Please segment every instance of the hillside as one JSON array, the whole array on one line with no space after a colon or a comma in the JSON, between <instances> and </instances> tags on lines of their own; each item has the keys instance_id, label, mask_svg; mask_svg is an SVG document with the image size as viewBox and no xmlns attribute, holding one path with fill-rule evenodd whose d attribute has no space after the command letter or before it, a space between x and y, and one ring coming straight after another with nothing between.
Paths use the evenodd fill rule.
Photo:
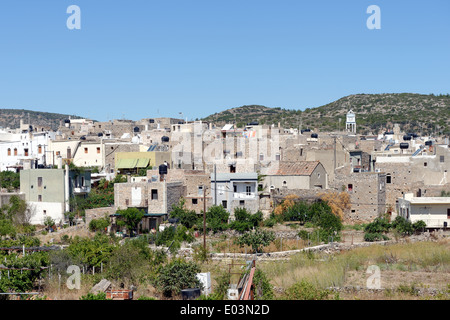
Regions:
<instances>
[{"instance_id":1,"label":"hillside","mask_svg":"<svg viewBox=\"0 0 450 320\"><path fill-rule=\"evenodd\" d=\"M426 95L406 93L393 94L359 94L347 96L323 106L315 108L308 108L303 111L278 108L270 108L258 105L249 105L230 109L214 114L202 119L206 121L212 121L218 124L233 123L240 127L255 120L261 124L280 124L285 127L298 127L315 129L322 131L345 130L345 115L350 108L356 113L357 131L362 134L375 134L383 132L387 129L392 129L394 123L398 123L402 130L422 134L440 133L450 135L450 95Z\"/></svg>"},{"instance_id":2,"label":"hillside","mask_svg":"<svg viewBox=\"0 0 450 320\"><path fill-rule=\"evenodd\" d=\"M32 125L39 126L48 127L55 130L59 127L61 121L70 118L67 114L52 113L35 111L20 109L0 109L0 126L6 128L6 127L13 128L19 128L21 119L25 122L23 123L28 123L29 120ZM78 119L82 117L73 115L69 115L72 119Z\"/></svg>"}]
</instances>

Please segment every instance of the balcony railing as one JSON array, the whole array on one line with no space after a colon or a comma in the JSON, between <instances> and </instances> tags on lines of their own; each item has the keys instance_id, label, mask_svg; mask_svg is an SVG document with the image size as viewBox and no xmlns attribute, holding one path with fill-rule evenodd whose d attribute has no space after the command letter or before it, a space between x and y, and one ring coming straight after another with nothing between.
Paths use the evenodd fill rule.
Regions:
<instances>
[{"instance_id":1,"label":"balcony railing","mask_svg":"<svg viewBox=\"0 0 450 320\"><path fill-rule=\"evenodd\" d=\"M74 193L89 193L91 188L86 186L81 186L83 187L75 187L74 189Z\"/></svg>"},{"instance_id":2,"label":"balcony railing","mask_svg":"<svg viewBox=\"0 0 450 320\"><path fill-rule=\"evenodd\" d=\"M444 228L444 222L447 222L447 228L450 228L450 219L415 219L411 221L414 222L418 220L421 220L425 222L427 228Z\"/></svg>"},{"instance_id":3,"label":"balcony railing","mask_svg":"<svg viewBox=\"0 0 450 320\"><path fill-rule=\"evenodd\" d=\"M251 193L244 192L240 193L234 193L234 198L239 199L250 199L255 198L255 193Z\"/></svg>"}]
</instances>

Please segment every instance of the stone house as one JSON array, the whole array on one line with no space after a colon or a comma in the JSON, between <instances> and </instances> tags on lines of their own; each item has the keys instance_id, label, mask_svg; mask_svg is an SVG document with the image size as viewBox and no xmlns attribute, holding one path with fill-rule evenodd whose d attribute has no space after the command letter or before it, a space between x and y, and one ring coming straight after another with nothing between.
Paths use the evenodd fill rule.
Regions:
<instances>
[{"instance_id":1,"label":"stone house","mask_svg":"<svg viewBox=\"0 0 450 320\"><path fill-rule=\"evenodd\" d=\"M328 189L328 180L327 173L323 165L318 161L299 161L297 162L281 162L268 170L261 173L265 175L264 179L264 183L269 190L279 190L314 189L319 190L324 189Z\"/></svg>"},{"instance_id":2,"label":"stone house","mask_svg":"<svg viewBox=\"0 0 450 320\"><path fill-rule=\"evenodd\" d=\"M365 172L353 173L347 174L337 174L334 183L334 189L340 192L345 191L349 193L351 205L351 211L349 219L355 222L370 222L377 217L384 214L386 211L386 176L384 173L370 172Z\"/></svg>"}]
</instances>

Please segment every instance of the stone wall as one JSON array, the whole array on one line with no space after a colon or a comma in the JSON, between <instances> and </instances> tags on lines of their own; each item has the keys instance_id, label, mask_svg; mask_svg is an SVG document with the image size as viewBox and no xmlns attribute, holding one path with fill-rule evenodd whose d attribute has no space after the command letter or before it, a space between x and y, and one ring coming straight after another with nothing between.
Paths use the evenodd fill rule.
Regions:
<instances>
[{"instance_id":1,"label":"stone wall","mask_svg":"<svg viewBox=\"0 0 450 320\"><path fill-rule=\"evenodd\" d=\"M102 218L106 215L110 215L115 213L117 208L113 207L101 207L103 208L86 209L85 212L85 225L88 226L91 220L96 219Z\"/></svg>"}]
</instances>

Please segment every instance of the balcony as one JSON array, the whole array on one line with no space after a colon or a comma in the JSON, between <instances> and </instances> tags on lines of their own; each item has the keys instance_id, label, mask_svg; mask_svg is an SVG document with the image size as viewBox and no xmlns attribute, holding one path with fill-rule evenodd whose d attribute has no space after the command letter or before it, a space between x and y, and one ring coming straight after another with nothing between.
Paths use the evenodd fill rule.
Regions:
<instances>
[{"instance_id":1,"label":"balcony","mask_svg":"<svg viewBox=\"0 0 450 320\"><path fill-rule=\"evenodd\" d=\"M81 186L83 187L75 187L73 190L74 194L82 194L89 193L91 190L91 188L86 186Z\"/></svg>"},{"instance_id":2,"label":"balcony","mask_svg":"<svg viewBox=\"0 0 450 320\"><path fill-rule=\"evenodd\" d=\"M235 199L251 199L255 198L256 194L255 193L251 193L243 192L241 193L234 193L233 196Z\"/></svg>"}]
</instances>

